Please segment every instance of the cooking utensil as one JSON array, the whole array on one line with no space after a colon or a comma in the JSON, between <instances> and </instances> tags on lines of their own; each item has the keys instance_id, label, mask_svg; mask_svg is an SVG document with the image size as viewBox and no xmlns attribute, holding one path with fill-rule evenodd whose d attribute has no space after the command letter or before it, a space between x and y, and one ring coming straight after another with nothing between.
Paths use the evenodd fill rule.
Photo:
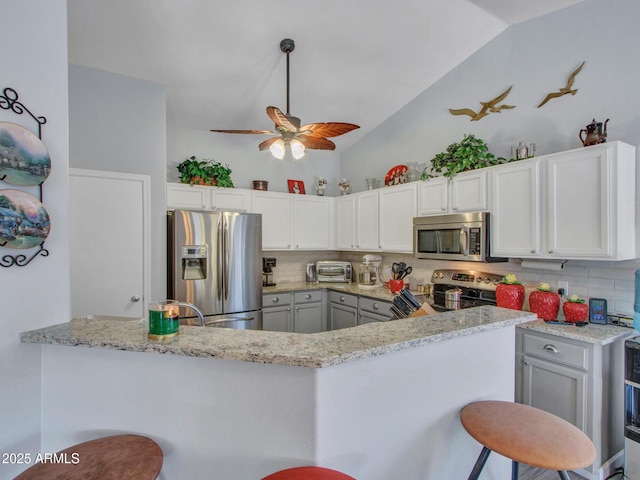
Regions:
<instances>
[{"instance_id":1,"label":"cooking utensil","mask_svg":"<svg viewBox=\"0 0 640 480\"><path fill-rule=\"evenodd\" d=\"M445 290L445 308L452 310L456 310L461 308L461 300L462 290L458 288L453 289Z\"/></svg>"},{"instance_id":2,"label":"cooking utensil","mask_svg":"<svg viewBox=\"0 0 640 480\"><path fill-rule=\"evenodd\" d=\"M405 267L407 268L403 271L401 273L399 278L402 279L403 279L408 275L412 273L412 268L410 265L409 267Z\"/></svg>"}]
</instances>

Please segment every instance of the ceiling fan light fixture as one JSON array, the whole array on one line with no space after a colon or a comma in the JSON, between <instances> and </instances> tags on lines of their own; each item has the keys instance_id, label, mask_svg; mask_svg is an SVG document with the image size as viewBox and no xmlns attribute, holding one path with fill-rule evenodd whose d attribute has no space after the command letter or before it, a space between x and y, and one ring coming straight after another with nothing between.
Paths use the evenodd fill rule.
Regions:
<instances>
[{"instance_id":1,"label":"ceiling fan light fixture","mask_svg":"<svg viewBox=\"0 0 640 480\"><path fill-rule=\"evenodd\" d=\"M304 157L305 153L305 147L303 143L299 140L294 138L290 142L290 146L292 155L294 159L294 160L298 160L303 157Z\"/></svg>"},{"instance_id":2,"label":"ceiling fan light fixture","mask_svg":"<svg viewBox=\"0 0 640 480\"><path fill-rule=\"evenodd\" d=\"M272 155L276 158L281 160L284 158L286 150L285 144L283 140L282 139L278 139L270 145L269 149Z\"/></svg>"}]
</instances>

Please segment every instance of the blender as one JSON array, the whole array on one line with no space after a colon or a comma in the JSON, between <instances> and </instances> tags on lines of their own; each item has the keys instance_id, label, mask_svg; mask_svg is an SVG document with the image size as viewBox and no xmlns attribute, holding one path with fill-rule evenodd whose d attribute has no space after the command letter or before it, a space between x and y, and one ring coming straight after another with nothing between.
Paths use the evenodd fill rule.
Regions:
<instances>
[{"instance_id":1,"label":"blender","mask_svg":"<svg viewBox=\"0 0 640 480\"><path fill-rule=\"evenodd\" d=\"M358 282L358 287L364 289L373 289L381 287L383 285L380 279L380 274L379 269L383 258L379 255L367 254L362 257L362 263L360 266L360 270L357 276Z\"/></svg>"}]
</instances>

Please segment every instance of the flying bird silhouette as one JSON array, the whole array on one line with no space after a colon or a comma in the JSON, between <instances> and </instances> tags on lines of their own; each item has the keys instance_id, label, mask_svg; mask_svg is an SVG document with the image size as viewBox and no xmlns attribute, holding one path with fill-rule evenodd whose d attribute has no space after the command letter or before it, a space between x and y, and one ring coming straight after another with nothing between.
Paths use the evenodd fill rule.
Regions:
<instances>
[{"instance_id":1,"label":"flying bird silhouette","mask_svg":"<svg viewBox=\"0 0 640 480\"><path fill-rule=\"evenodd\" d=\"M549 100L563 96L567 94L575 95L578 90L576 89L571 89L577 75L583 67L586 61L583 61L578 68L573 71L568 78L566 86L562 88L560 88L558 92L553 92L546 95L545 99L536 107L539 108L546 104Z\"/></svg>"},{"instance_id":2,"label":"flying bird silhouette","mask_svg":"<svg viewBox=\"0 0 640 480\"><path fill-rule=\"evenodd\" d=\"M511 85L507 90L497 97L488 102L479 102L482 106L481 111L476 112L469 108L457 109L448 109L452 115L467 115L471 117L471 121L476 121L492 113L500 113L504 109L511 109L516 107L512 105L496 105L506 98L512 89Z\"/></svg>"}]
</instances>

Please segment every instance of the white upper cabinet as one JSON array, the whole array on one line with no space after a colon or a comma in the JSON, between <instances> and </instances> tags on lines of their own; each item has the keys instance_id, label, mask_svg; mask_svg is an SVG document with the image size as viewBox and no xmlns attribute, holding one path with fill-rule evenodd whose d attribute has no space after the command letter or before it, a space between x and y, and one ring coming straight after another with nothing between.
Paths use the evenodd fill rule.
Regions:
<instances>
[{"instance_id":1,"label":"white upper cabinet","mask_svg":"<svg viewBox=\"0 0 640 480\"><path fill-rule=\"evenodd\" d=\"M492 256L606 260L623 260L635 258L635 147L619 142L611 142L491 168L493 195L491 203Z\"/></svg>"},{"instance_id":2,"label":"white upper cabinet","mask_svg":"<svg viewBox=\"0 0 640 480\"><path fill-rule=\"evenodd\" d=\"M225 210L246 212L250 211L251 199L251 190L231 188L221 188L206 186L201 186L176 183L169 183L166 190L167 200L167 208L172 209L213 210Z\"/></svg>"},{"instance_id":3,"label":"white upper cabinet","mask_svg":"<svg viewBox=\"0 0 640 480\"><path fill-rule=\"evenodd\" d=\"M417 214L417 181L406 184L383 188L379 190L379 227L380 249L385 252L394 252L413 253L413 219Z\"/></svg>"},{"instance_id":4,"label":"white upper cabinet","mask_svg":"<svg viewBox=\"0 0 640 480\"><path fill-rule=\"evenodd\" d=\"M292 248L292 221L293 195L288 193L272 192L252 190L252 212L262 214L262 240L263 250L287 250Z\"/></svg>"},{"instance_id":5,"label":"white upper cabinet","mask_svg":"<svg viewBox=\"0 0 640 480\"><path fill-rule=\"evenodd\" d=\"M333 235L333 215L331 214L332 198L322 196L300 195L293 195L294 199L294 217L292 229L294 234L293 248L297 249L316 250L325 250L330 248L331 244L330 240Z\"/></svg>"},{"instance_id":6,"label":"white upper cabinet","mask_svg":"<svg viewBox=\"0 0 640 480\"><path fill-rule=\"evenodd\" d=\"M432 178L418 183L418 215L424 216L451 213L487 210L488 206L487 183L487 170L475 170L458 174L451 178L443 177Z\"/></svg>"},{"instance_id":7,"label":"white upper cabinet","mask_svg":"<svg viewBox=\"0 0 640 480\"><path fill-rule=\"evenodd\" d=\"M379 228L380 220L379 215L378 194L379 190L369 190L356 194L356 249L361 250L380 251L379 234Z\"/></svg>"},{"instance_id":8,"label":"white upper cabinet","mask_svg":"<svg viewBox=\"0 0 640 480\"><path fill-rule=\"evenodd\" d=\"M352 250L356 248L356 195L347 195L336 198L336 205L336 248L340 250Z\"/></svg>"}]
</instances>

